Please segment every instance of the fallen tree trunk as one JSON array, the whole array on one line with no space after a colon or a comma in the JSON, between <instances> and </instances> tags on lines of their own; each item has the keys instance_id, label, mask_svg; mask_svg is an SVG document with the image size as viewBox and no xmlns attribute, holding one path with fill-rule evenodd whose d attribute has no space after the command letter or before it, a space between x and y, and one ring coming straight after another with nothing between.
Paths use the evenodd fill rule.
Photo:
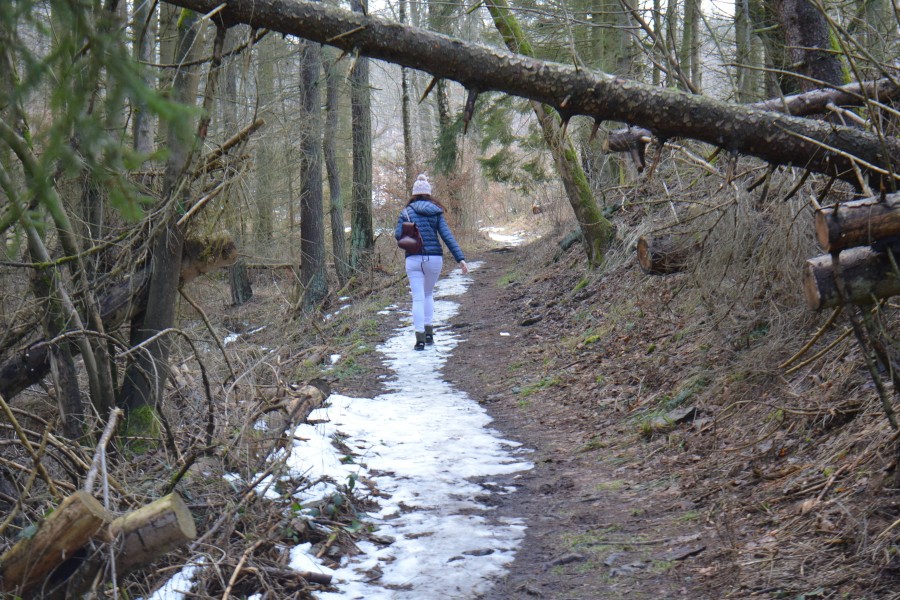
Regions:
<instances>
[{"instance_id":1,"label":"fallen tree trunk","mask_svg":"<svg viewBox=\"0 0 900 600\"><path fill-rule=\"evenodd\" d=\"M641 236L638 241L637 250L639 264L644 273L656 275L675 273L685 269L691 256L695 255L701 248L701 244L688 235L676 235L653 236Z\"/></svg>"},{"instance_id":2,"label":"fallen tree trunk","mask_svg":"<svg viewBox=\"0 0 900 600\"><path fill-rule=\"evenodd\" d=\"M875 241L900 235L900 194L887 195L883 202L878 198L866 198L816 210L815 225L818 242L826 252L871 244Z\"/></svg>"},{"instance_id":3,"label":"fallen tree trunk","mask_svg":"<svg viewBox=\"0 0 900 600\"><path fill-rule=\"evenodd\" d=\"M760 110L784 112L792 115L799 116L824 113L832 106L863 106L870 102L886 102L900 96L900 85L887 79L848 84L841 87L817 89L802 93L784 97L773 98L765 101L754 103L749 106Z\"/></svg>"},{"instance_id":4,"label":"fallen tree trunk","mask_svg":"<svg viewBox=\"0 0 900 600\"><path fill-rule=\"evenodd\" d=\"M0 558L0 592L12 593L25 597L25 593L44 580L54 569L73 556L110 520L111 516L95 498L83 491L76 491L62 502L59 507L46 518L32 537L21 540Z\"/></svg>"},{"instance_id":5,"label":"fallen tree trunk","mask_svg":"<svg viewBox=\"0 0 900 600\"><path fill-rule=\"evenodd\" d=\"M835 278L831 255L822 255L808 260L803 271L803 288L808 307L813 310L820 310L837 306L843 303L870 304L879 299L900 294L900 278L894 268L887 250L878 251L866 246L844 250L840 255L841 268L848 297L842 302L835 283Z\"/></svg>"},{"instance_id":6,"label":"fallen tree trunk","mask_svg":"<svg viewBox=\"0 0 900 600\"><path fill-rule=\"evenodd\" d=\"M155 560L194 539L197 533L193 518L187 506L177 493L172 493L129 513L112 520L106 528L102 528L94 538L98 542L111 544L113 549L113 559L111 563L115 568L116 576L120 577L137 568L151 564ZM97 576L105 563L97 557L83 562L65 583L46 596L46 600L62 600L66 598L79 598L92 587Z\"/></svg>"},{"instance_id":7,"label":"fallen tree trunk","mask_svg":"<svg viewBox=\"0 0 900 600\"><path fill-rule=\"evenodd\" d=\"M506 92L557 107L564 116L585 115L598 120L617 120L645 127L661 138L688 137L733 151L756 156L773 164L798 165L813 171L826 173L857 183L854 165L873 179L892 177L900 168L900 140L885 138L857 129L724 102L699 95L692 95L619 78L600 72L552 63L465 41L368 15L357 14L315 2L296 0L232 0L225 5L219 0L169 0L170 3L204 13L216 12L215 18L230 24L244 23L304 38L423 71L459 82L469 90Z\"/></svg>"},{"instance_id":8,"label":"fallen tree trunk","mask_svg":"<svg viewBox=\"0 0 900 600\"><path fill-rule=\"evenodd\" d=\"M50 345L47 340L38 340L13 355L0 365L0 395L8 399L41 380L50 371ZM149 269L144 268L126 281L110 289L100 300L101 317L105 331L111 332L146 309L148 296ZM185 241L181 271L181 285L186 284L201 274L232 264L237 258L237 248L231 240L225 239L211 240L207 239Z\"/></svg>"}]
</instances>

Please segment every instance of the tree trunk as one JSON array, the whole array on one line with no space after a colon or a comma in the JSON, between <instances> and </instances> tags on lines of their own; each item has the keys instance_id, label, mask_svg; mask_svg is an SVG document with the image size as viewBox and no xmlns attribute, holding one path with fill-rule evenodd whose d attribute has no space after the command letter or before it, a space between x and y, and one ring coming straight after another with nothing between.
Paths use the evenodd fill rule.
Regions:
<instances>
[{"instance_id":1,"label":"tree trunk","mask_svg":"<svg viewBox=\"0 0 900 600\"><path fill-rule=\"evenodd\" d=\"M584 235L584 246L590 266L599 266L602 262L606 246L614 236L614 230L612 224L604 218L597 206L587 179L577 157L577 154L569 139L559 127L555 117L540 103L532 100L532 107L540 124L544 138L550 150L568 199ZM493 17L496 26L510 50L531 57L533 52L505 0L486 0L485 4Z\"/></svg>"},{"instance_id":2,"label":"tree trunk","mask_svg":"<svg viewBox=\"0 0 900 600\"><path fill-rule=\"evenodd\" d=\"M805 91L822 87L822 83L836 85L846 83L843 79L839 57L832 52L828 24L824 16L811 0L772 0L780 21L787 53L790 58L791 70L805 77L799 79L799 89Z\"/></svg>"},{"instance_id":3,"label":"tree trunk","mask_svg":"<svg viewBox=\"0 0 900 600\"><path fill-rule=\"evenodd\" d=\"M803 272L803 288L808 307L812 310L820 310L838 306L845 303L860 304L871 304L877 300L900 294L900 278L895 267L895 262L889 254L893 250L876 251L869 247L864 246L846 250L840 253L841 268L848 297L841 300L836 286L832 258L831 254L823 255L807 260Z\"/></svg>"},{"instance_id":4,"label":"tree trunk","mask_svg":"<svg viewBox=\"0 0 900 600\"><path fill-rule=\"evenodd\" d=\"M137 568L151 564L158 558L196 538L196 528L190 510L178 494L172 493L140 508L112 520L107 527L101 528L94 537L95 541L111 544L115 557L114 561L116 576L121 577ZM73 574L54 592L48 595L45 600L63 600L71 598L79 598L92 587L99 572L106 562L95 557L81 563Z\"/></svg>"},{"instance_id":5,"label":"tree trunk","mask_svg":"<svg viewBox=\"0 0 900 600\"><path fill-rule=\"evenodd\" d=\"M405 67L401 67L401 103L402 125L404 145L404 160L405 188L407 192L411 189L417 175L415 165L415 154L413 140L411 101L411 86L409 70ZM400 23L407 23L407 0L400 0L399 9Z\"/></svg>"},{"instance_id":6,"label":"tree trunk","mask_svg":"<svg viewBox=\"0 0 900 600\"><path fill-rule=\"evenodd\" d=\"M275 182L281 175L278 157L279 152L274 137L274 132L270 131L264 143L259 144L256 154L256 193L253 200L257 210L253 224L254 251L261 256L268 256L273 248L271 243L273 238L273 214L277 192ZM282 43L278 35L268 34L258 45L258 83L257 88L258 102L261 107L260 116L268 123L275 122L278 91L276 85L275 65Z\"/></svg>"},{"instance_id":7,"label":"tree trunk","mask_svg":"<svg viewBox=\"0 0 900 600\"><path fill-rule=\"evenodd\" d=\"M351 250L350 261L353 269L358 272L367 272L371 265L374 251L374 236L372 206L372 139L371 116L371 92L369 86L369 60L361 54L357 58L350 74L351 94L353 173L351 199ZM351 5L355 13L366 13L366 0L352 0Z\"/></svg>"},{"instance_id":8,"label":"tree trunk","mask_svg":"<svg viewBox=\"0 0 900 600\"><path fill-rule=\"evenodd\" d=\"M883 202L878 198L868 198L819 209L815 215L815 228L819 243L827 253L856 246L869 245L879 240L900 236L900 194L887 195Z\"/></svg>"},{"instance_id":9,"label":"tree trunk","mask_svg":"<svg viewBox=\"0 0 900 600\"><path fill-rule=\"evenodd\" d=\"M134 50L135 59L140 62L149 63L155 62L156 39L157 34L156 5L149 2L136 2L134 8L132 29L135 35ZM146 156L150 155L154 149L155 124L144 103L134 98L132 107L133 131L133 146L136 151ZM152 89L154 79L151 68L144 66L144 80L148 87Z\"/></svg>"},{"instance_id":10,"label":"tree trunk","mask_svg":"<svg viewBox=\"0 0 900 600\"><path fill-rule=\"evenodd\" d=\"M238 117L236 109L238 102L237 80L238 76L238 56L231 55L223 67L222 102L220 102L223 137L227 139L233 136L238 127ZM241 306L250 300L254 294L245 261L240 256L229 269L228 276L232 305ZM245 241L242 215L238 208L239 196L230 185L224 194L225 215L224 219L236 244L243 249ZM239 34L246 28L234 27L227 32L225 43L226 55L237 47L240 40Z\"/></svg>"},{"instance_id":11,"label":"tree trunk","mask_svg":"<svg viewBox=\"0 0 900 600\"><path fill-rule=\"evenodd\" d=\"M70 439L77 440L84 434L85 414L73 356L72 344L65 342L50 346L48 356L64 435ZM61 308L61 299L57 297L54 290L61 282L53 280L59 278L59 273L53 268L39 270L32 275L32 287L35 298L45 304L42 322L45 339L53 339L65 330L67 318ZM37 260L34 251L32 260Z\"/></svg>"},{"instance_id":12,"label":"tree trunk","mask_svg":"<svg viewBox=\"0 0 900 600\"><path fill-rule=\"evenodd\" d=\"M189 186L180 183L190 161L195 139L194 133L170 124L166 137L169 150L163 181L164 204L157 234L151 243L151 273L147 308L143 318L132 331L131 345L141 344L174 325L184 233L177 224L178 213L186 208L189 198ZM122 395L128 418L127 431L132 434L146 435L152 432L154 415L168 377L169 340L163 335L148 343L128 368ZM197 35L198 17L194 11L187 11L179 21L179 38L175 62L189 62L199 55ZM189 68L180 68L173 81L173 99L186 105L195 105L198 85L198 74Z\"/></svg>"},{"instance_id":13,"label":"tree trunk","mask_svg":"<svg viewBox=\"0 0 900 600\"><path fill-rule=\"evenodd\" d=\"M322 168L322 111L320 85L321 45L307 41L300 48L301 117L304 124L301 140L300 174L301 178L300 211L300 248L301 258L299 283L302 289L302 300L298 308L305 313L317 308L328 294L328 285L326 271Z\"/></svg>"},{"instance_id":14,"label":"tree trunk","mask_svg":"<svg viewBox=\"0 0 900 600\"><path fill-rule=\"evenodd\" d=\"M752 45L753 26L750 17L750 9L749 0L735 0L735 15L734 19L736 50L735 60L736 64L735 95L737 101L741 103L748 103L755 99L757 72L754 68Z\"/></svg>"},{"instance_id":15,"label":"tree trunk","mask_svg":"<svg viewBox=\"0 0 900 600\"><path fill-rule=\"evenodd\" d=\"M337 149L340 107L340 90L344 75L337 62L337 52L329 48L327 52L323 52L326 76L326 102L323 141L323 152L328 184L330 200L329 218L331 230L333 259L335 271L339 285L342 289L350 278L350 266L347 255L344 226L344 206L343 189L337 154Z\"/></svg>"},{"instance_id":16,"label":"tree trunk","mask_svg":"<svg viewBox=\"0 0 900 600\"><path fill-rule=\"evenodd\" d=\"M301 0L234 0L222 11L223 17L338 46L349 51L357 49L363 54L458 81L466 87L482 91L497 90L564 108L568 114L629 122L649 129L662 138L689 137L737 152L755 156L774 164L802 165L812 171L831 174L858 183L850 156L858 157L860 170L879 180L888 173L900 171L900 141L867 133L858 129L737 106L698 95L689 95L617 78L602 73L546 62L451 38L369 16L364 16ZM170 0L176 4L207 12L221 6L216 0ZM838 149L840 153L822 151L823 146Z\"/></svg>"}]
</instances>

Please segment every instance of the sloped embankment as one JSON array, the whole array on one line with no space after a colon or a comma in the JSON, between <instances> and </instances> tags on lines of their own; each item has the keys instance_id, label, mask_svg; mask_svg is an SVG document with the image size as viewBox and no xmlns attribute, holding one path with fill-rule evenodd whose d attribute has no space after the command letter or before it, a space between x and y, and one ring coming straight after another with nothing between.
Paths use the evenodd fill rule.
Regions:
<instances>
[{"instance_id":1,"label":"sloped embankment","mask_svg":"<svg viewBox=\"0 0 900 600\"><path fill-rule=\"evenodd\" d=\"M817 330L816 319L777 319L770 309L753 312L751 303L716 312L694 288L698 272L651 278L641 273L631 258L604 272L586 272L577 248L560 257L553 239L529 247L488 253L453 325L466 339L447 368L448 377L489 408L502 432L535 449L535 468L509 502L528 516L527 538L509 576L488 597L607 598L796 598L894 598L897 590L897 485L894 480L896 444L852 338L845 338L816 360L780 368ZM823 336L803 359L814 356L844 333L842 327Z\"/></svg>"}]
</instances>

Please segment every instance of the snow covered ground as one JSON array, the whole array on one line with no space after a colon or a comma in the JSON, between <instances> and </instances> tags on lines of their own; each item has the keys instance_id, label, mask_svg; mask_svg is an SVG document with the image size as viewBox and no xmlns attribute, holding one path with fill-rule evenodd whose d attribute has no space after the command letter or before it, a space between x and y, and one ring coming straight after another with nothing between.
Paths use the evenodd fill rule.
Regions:
<instances>
[{"instance_id":1,"label":"snow covered ground","mask_svg":"<svg viewBox=\"0 0 900 600\"><path fill-rule=\"evenodd\" d=\"M371 399L333 395L327 408L311 415L312 420L327 418L327 424L300 426L295 435L311 441L297 444L290 460L296 469L305 471L311 479L326 474L341 482L355 472L361 479L372 481L381 494L379 511L369 514L369 522L376 524L379 536L395 539L389 546L361 543L364 554L350 559L333 573L339 592L319 594L320 599L375 599L471 598L490 587L492 580L503 573L525 532L521 521L493 517L488 500L491 495L510 493L516 473L532 468L520 447L489 428L490 418L476 402L444 381L439 371L460 340L447 329L437 329L437 343L423 352L413 352L413 327L408 323L379 348L396 377L385 383L389 392ZM437 285L435 309L436 323L446 323L458 310L458 304L447 298L463 293L471 279L456 271ZM353 464L347 464L326 440L337 434L356 455ZM293 554L294 568L325 570L302 552ZM372 573L381 572L381 576L373 580ZM314 494L329 490L312 490Z\"/></svg>"},{"instance_id":2,"label":"snow covered ground","mask_svg":"<svg viewBox=\"0 0 900 600\"><path fill-rule=\"evenodd\" d=\"M408 310L402 313L403 325L378 350L396 375L384 383L389 392L370 399L331 395L327 407L314 412L309 419L316 424L298 426L288 465L295 474L320 483L294 497L302 505L331 497L352 479L359 492L371 491L379 506L362 520L376 527L379 538L394 540L386 546L365 541L358 544L363 553L343 560L339 568L331 571L312 555L309 543L291 549L291 566L297 570L330 573L338 591L318 594L321 600L374 600L471 599L490 588L493 581L504 573L524 535L524 522L492 515L491 497L513 491L517 474L532 467L525 450L489 427L491 419L479 404L441 378L441 369L461 341L455 333L439 327L458 313L459 305L450 298L464 293L472 278L456 270L438 284L435 297L436 344L419 353L413 350L414 335ZM198 567L188 565L150 600L182 600ZM352 451L349 456L331 444L336 437ZM270 490L271 479L260 485ZM475 272L479 262L469 266Z\"/></svg>"}]
</instances>

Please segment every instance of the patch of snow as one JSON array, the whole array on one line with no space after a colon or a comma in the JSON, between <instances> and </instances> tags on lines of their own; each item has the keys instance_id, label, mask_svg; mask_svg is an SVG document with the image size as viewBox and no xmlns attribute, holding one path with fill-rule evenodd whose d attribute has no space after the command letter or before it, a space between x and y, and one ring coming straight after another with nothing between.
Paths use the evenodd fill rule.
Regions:
<instances>
[{"instance_id":1,"label":"patch of snow","mask_svg":"<svg viewBox=\"0 0 900 600\"><path fill-rule=\"evenodd\" d=\"M330 357L330 363L333 365L337 363L340 359L341 358L341 354L331 354Z\"/></svg>"},{"instance_id":2,"label":"patch of snow","mask_svg":"<svg viewBox=\"0 0 900 600\"><path fill-rule=\"evenodd\" d=\"M294 434L309 441L296 441L288 463L294 471L320 483L296 495L301 503L326 497L354 476L363 490L363 480L372 481L381 494L371 497L379 506L364 519L377 527L379 536L394 538L392 545L380 547L364 541L358 543L363 553L345 560L333 574L339 592L317 594L323 600L355 598L405 600L428 598L470 598L490 588L494 579L502 575L525 534L522 520L497 518L491 514L493 509L478 499L490 494L505 494L514 489L514 474L532 468L532 464L520 456L519 444L503 439L489 426L491 419L479 404L444 381L440 371L458 343L457 335L442 330L435 345L420 353L412 350L414 337L411 326L405 326L378 348L397 376L386 383L389 392L371 399L331 395L328 406L313 412L310 419L328 421L298 427ZM436 288L435 321L444 323L458 313L458 304L445 299L463 293L471 280L456 270ZM292 565L307 561L301 569L310 570L318 564L305 550L292 551ZM337 435L354 456L340 454L330 442ZM383 575L373 582L370 570L377 566ZM478 483L486 477L491 484Z\"/></svg>"},{"instance_id":3,"label":"patch of snow","mask_svg":"<svg viewBox=\"0 0 900 600\"><path fill-rule=\"evenodd\" d=\"M517 246L523 244L528 238L533 236L523 232L507 232L506 228L498 226L489 226L487 227L482 227L481 230L487 233L489 238L494 241L513 246Z\"/></svg>"},{"instance_id":4,"label":"patch of snow","mask_svg":"<svg viewBox=\"0 0 900 600\"><path fill-rule=\"evenodd\" d=\"M194 563L186 565L177 573L167 581L165 585L160 588L149 597L148 600L184 600L188 592L189 594L194 585L194 578L198 570L202 567L205 560L201 558Z\"/></svg>"},{"instance_id":5,"label":"patch of snow","mask_svg":"<svg viewBox=\"0 0 900 600\"><path fill-rule=\"evenodd\" d=\"M240 334L236 333L231 333L227 335L226 335L224 339L223 340L223 345L226 346L238 340L240 336Z\"/></svg>"}]
</instances>

